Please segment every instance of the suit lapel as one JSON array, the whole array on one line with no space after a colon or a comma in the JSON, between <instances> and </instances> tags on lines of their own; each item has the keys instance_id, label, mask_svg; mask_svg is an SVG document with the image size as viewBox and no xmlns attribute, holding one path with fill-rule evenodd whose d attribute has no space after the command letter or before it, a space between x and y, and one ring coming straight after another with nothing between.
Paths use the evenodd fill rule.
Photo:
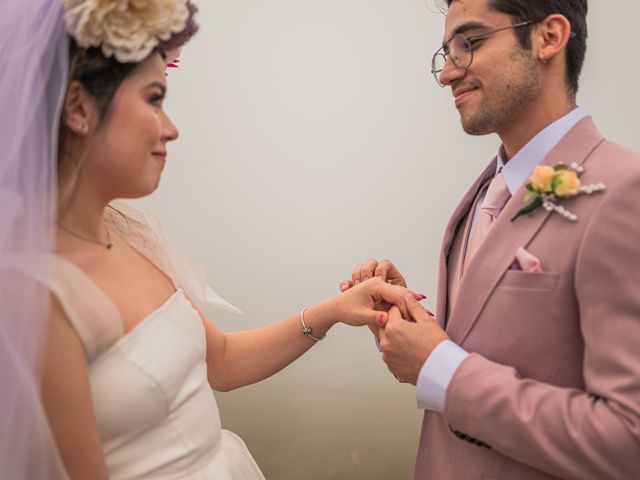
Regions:
<instances>
[{"instance_id":1,"label":"suit lapel","mask_svg":"<svg viewBox=\"0 0 640 480\"><path fill-rule=\"evenodd\" d=\"M439 263L437 310L436 318L444 329L447 313L447 306L448 284L449 275L448 268L448 258L456 235L463 226L475 198L479 190L484 183L495 174L497 158L494 158L470 188L456 208L450 219L445 231L440 254Z\"/></svg>"},{"instance_id":2,"label":"suit lapel","mask_svg":"<svg viewBox=\"0 0 640 480\"><path fill-rule=\"evenodd\" d=\"M483 244L470 262L460 285L456 303L452 309L447 333L457 343L461 344L480 315L484 306L500 280L510 267L514 259L517 248L521 246L526 248L548 219L551 214L540 208L527 216L522 217L511 223L511 219L524 206L523 199L526 192L524 184L511 198L489 232ZM580 166L604 139L595 126L590 116L586 117L567 133L540 164L553 166L558 163L576 163Z\"/></svg>"}]
</instances>

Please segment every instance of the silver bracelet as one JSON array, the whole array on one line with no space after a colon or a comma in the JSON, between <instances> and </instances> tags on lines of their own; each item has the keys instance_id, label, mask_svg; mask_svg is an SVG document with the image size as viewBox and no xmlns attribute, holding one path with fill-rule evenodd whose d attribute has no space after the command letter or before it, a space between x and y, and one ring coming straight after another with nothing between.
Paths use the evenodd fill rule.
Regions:
<instances>
[{"instance_id":1,"label":"silver bracelet","mask_svg":"<svg viewBox=\"0 0 640 480\"><path fill-rule=\"evenodd\" d=\"M326 334L324 335L320 338L315 337L312 333L312 328L307 326L305 323L304 318L304 313L307 309L307 307L306 307L301 310L300 315L300 319L302 327L302 334L309 337L315 341L317 342L325 339L326 338Z\"/></svg>"}]
</instances>

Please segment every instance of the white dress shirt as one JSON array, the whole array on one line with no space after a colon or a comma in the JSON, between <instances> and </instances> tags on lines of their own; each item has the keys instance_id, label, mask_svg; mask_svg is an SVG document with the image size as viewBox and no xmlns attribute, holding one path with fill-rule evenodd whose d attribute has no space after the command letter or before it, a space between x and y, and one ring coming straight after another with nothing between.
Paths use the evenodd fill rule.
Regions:
<instances>
[{"instance_id":1,"label":"white dress shirt","mask_svg":"<svg viewBox=\"0 0 640 480\"><path fill-rule=\"evenodd\" d=\"M577 107L568 114L549 125L534 137L509 161L505 164L502 145L498 151L496 174L502 170L507 187L512 195L524 184L534 169L572 128L588 114L583 107ZM418 408L440 412L444 411L446 391L451 380L457 369L465 358L470 354L449 339L437 345L421 369L417 382L416 397ZM471 229L473 231L484 199L480 200L475 211Z\"/></svg>"}]
</instances>

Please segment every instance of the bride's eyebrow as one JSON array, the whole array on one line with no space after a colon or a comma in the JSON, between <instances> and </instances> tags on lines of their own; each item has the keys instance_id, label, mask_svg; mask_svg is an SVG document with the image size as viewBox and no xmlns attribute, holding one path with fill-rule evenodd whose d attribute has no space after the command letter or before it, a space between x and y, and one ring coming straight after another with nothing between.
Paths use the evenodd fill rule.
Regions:
<instances>
[{"instance_id":1,"label":"bride's eyebrow","mask_svg":"<svg viewBox=\"0 0 640 480\"><path fill-rule=\"evenodd\" d=\"M145 86L144 89L157 88L161 91L162 95L166 95L167 88L164 84L158 81L153 81Z\"/></svg>"}]
</instances>

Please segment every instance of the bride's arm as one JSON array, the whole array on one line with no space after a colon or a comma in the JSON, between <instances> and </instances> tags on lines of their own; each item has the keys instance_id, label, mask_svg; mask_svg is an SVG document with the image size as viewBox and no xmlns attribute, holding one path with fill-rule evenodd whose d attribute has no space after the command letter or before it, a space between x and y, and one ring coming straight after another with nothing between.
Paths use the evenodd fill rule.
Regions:
<instances>
[{"instance_id":1,"label":"bride's arm","mask_svg":"<svg viewBox=\"0 0 640 480\"><path fill-rule=\"evenodd\" d=\"M194 303L194 307L200 313L206 329L208 378L211 387L220 391L228 391L260 381L276 373L288 365L313 346L317 342L303 334L299 313L279 322L260 328L243 332L224 334ZM405 297L407 290L401 287L389 285L377 279L371 279L344 293L309 308L304 312L305 324L312 329L312 335L320 338L336 323L341 322L356 326L367 325L375 325L386 322L387 314L373 309L376 305L383 302L400 305L405 308Z\"/></svg>"},{"instance_id":2,"label":"bride's arm","mask_svg":"<svg viewBox=\"0 0 640 480\"><path fill-rule=\"evenodd\" d=\"M93 406L87 369L82 343L63 311L58 302L54 299L51 304L51 309L48 342L42 382L42 395L43 403L56 444L70 479L85 479L108 480L108 472L103 453Z\"/></svg>"}]
</instances>

